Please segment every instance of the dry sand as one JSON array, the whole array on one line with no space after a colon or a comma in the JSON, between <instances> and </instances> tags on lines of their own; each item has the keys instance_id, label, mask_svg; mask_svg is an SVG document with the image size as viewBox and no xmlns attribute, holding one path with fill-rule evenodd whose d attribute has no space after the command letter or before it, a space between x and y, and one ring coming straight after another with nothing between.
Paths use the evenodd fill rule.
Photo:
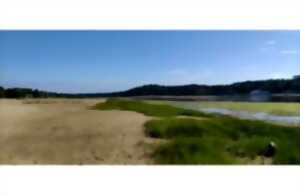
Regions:
<instances>
[{"instance_id":1,"label":"dry sand","mask_svg":"<svg viewBox=\"0 0 300 195\"><path fill-rule=\"evenodd\" d=\"M110 164L153 164L151 154L153 150L153 145L161 141L146 137L143 130L143 124L152 117L149 117L135 112L114 110L108 111L89 110L87 107L99 102L103 102L104 99L37 99L22 100L0 99L0 164Z\"/></svg>"}]
</instances>

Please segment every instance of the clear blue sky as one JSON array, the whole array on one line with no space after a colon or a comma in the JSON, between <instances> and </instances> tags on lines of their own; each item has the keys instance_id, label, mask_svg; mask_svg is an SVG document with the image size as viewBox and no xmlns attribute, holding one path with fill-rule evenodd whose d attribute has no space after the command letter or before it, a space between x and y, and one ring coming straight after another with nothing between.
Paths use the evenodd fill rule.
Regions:
<instances>
[{"instance_id":1,"label":"clear blue sky","mask_svg":"<svg viewBox=\"0 0 300 195\"><path fill-rule=\"evenodd\" d=\"M106 92L124 90L145 84L180 85L185 84L227 84L239 81L275 78L288 78L300 73L300 31L0 31L0 85L6 87L26 87L44 90L70 93L77 92Z\"/></svg>"}]
</instances>

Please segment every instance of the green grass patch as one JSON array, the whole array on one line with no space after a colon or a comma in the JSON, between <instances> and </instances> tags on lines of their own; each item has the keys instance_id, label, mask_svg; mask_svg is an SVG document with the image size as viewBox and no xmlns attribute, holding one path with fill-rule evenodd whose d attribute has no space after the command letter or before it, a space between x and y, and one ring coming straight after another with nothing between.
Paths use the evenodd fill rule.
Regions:
<instances>
[{"instance_id":1,"label":"green grass patch","mask_svg":"<svg viewBox=\"0 0 300 195\"><path fill-rule=\"evenodd\" d=\"M271 140L269 137L265 137L253 136L253 137L246 139L241 139L231 144L230 151L235 155L243 157L249 157L252 159L256 158L257 154L258 155L264 156L267 152L267 148L268 144Z\"/></svg>"},{"instance_id":2,"label":"green grass patch","mask_svg":"<svg viewBox=\"0 0 300 195\"><path fill-rule=\"evenodd\" d=\"M226 151L226 147L224 147L226 144L225 140L216 138L206 137L201 138L195 137L191 137L187 138L179 138L175 139L171 142L160 146L156 149L155 154L155 162L159 164L178 164L182 165L191 164L210 164L208 165L217 164L237 164L239 161Z\"/></svg>"},{"instance_id":3,"label":"green grass patch","mask_svg":"<svg viewBox=\"0 0 300 195\"><path fill-rule=\"evenodd\" d=\"M110 110L114 109L123 110L135 111L146 115L153 116L168 117L182 115L188 116L205 117L211 117L215 115L211 114L208 114L200 111L188 110L189 109L176 108L169 105L157 104L151 104L140 101L131 100L123 99L119 99L111 98L113 99L108 99L106 102L97 104L91 108L93 109L106 110Z\"/></svg>"},{"instance_id":4,"label":"green grass patch","mask_svg":"<svg viewBox=\"0 0 300 195\"><path fill-rule=\"evenodd\" d=\"M204 120L169 118L162 120L152 120L145 123L146 130L146 134L152 137L171 139L170 143L159 146L155 152L155 159L157 164L231 164L242 163L239 160L240 157L247 157L254 159L258 156L264 156L267 152L269 142L272 141L276 143L276 152L273 158L273 164L300 164L300 128L269 124L261 121L243 120L225 116L223 117L213 118Z\"/></svg>"},{"instance_id":5,"label":"green grass patch","mask_svg":"<svg viewBox=\"0 0 300 195\"><path fill-rule=\"evenodd\" d=\"M143 101L137 101L125 99L108 99L106 102L97 104L91 109L108 110L113 109L135 111L146 115L164 117L162 120L150 120L145 123L145 132L149 137L169 139L167 143L162 144L157 147L154 152L154 156L156 164L239 164L246 163L244 159L257 159L258 156L265 156L267 152L269 142L272 141L276 143L276 151L272 162L275 164L300 164L300 127L292 127L272 124L261 121L249 120L245 120L232 117L215 114L207 114L203 112L173 107L162 102L154 103L147 103ZM205 117L205 119L200 120L192 118L174 118L179 115ZM246 110L255 109L264 109L259 107L265 105L260 103L253 108L250 106L254 103L249 103ZM206 105L203 107L217 107L213 105ZM240 110L245 110L244 107Z\"/></svg>"}]
</instances>

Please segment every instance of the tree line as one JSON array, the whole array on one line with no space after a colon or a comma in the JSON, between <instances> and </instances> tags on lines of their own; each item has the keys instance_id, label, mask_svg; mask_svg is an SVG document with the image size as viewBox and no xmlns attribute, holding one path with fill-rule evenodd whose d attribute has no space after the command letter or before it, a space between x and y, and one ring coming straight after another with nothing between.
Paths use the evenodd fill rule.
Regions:
<instances>
[{"instance_id":1,"label":"tree line","mask_svg":"<svg viewBox=\"0 0 300 195\"><path fill-rule=\"evenodd\" d=\"M60 97L73 97L73 95L71 94L65 94L61 93L49 92L41 91L37 89L25 88L12 88L4 89L4 88L0 86L0 98L37 98L41 98Z\"/></svg>"},{"instance_id":2,"label":"tree line","mask_svg":"<svg viewBox=\"0 0 300 195\"><path fill-rule=\"evenodd\" d=\"M135 96L158 95L171 95L175 96L186 95L225 95L248 94L255 90L262 90L267 91L271 93L300 93L300 79L299 78L295 79L278 79L255 81L248 81L235 83L228 85L199 85L195 84L178 86L147 85L146 85L130 89L126 91L109 93L83 93L75 94L61 93L41 91L36 89L24 88L11 88L5 89L2 87L0 87L0 97L13 98L23 98L27 97L34 98L62 97L67 98L85 98L108 97L120 97Z\"/></svg>"},{"instance_id":3,"label":"tree line","mask_svg":"<svg viewBox=\"0 0 300 195\"><path fill-rule=\"evenodd\" d=\"M244 94L248 94L255 90L259 90L266 91L270 93L300 93L300 79L271 79L273 80L251 81L241 82L235 83L228 85L197 85L197 84L178 86L172 86L150 85L146 85L139 87L134 88L123 92L113 93L110 95L117 96L134 96L157 95L172 95L176 96L183 95L229 95Z\"/></svg>"}]
</instances>

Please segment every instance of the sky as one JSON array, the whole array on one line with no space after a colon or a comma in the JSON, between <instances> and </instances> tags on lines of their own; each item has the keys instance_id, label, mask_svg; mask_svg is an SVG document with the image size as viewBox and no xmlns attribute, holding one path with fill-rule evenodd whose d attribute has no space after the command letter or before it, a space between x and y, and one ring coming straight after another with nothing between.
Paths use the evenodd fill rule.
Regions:
<instances>
[{"instance_id":1,"label":"sky","mask_svg":"<svg viewBox=\"0 0 300 195\"><path fill-rule=\"evenodd\" d=\"M25 87L55 92L76 93L110 92L124 90L138 86L148 84L174 85L197 84L229 84L238 81L285 78L290 78L294 75L300 75L300 31L214 31L100 31L6 31L0 30L0 85L6 88L15 87Z\"/></svg>"}]
</instances>

